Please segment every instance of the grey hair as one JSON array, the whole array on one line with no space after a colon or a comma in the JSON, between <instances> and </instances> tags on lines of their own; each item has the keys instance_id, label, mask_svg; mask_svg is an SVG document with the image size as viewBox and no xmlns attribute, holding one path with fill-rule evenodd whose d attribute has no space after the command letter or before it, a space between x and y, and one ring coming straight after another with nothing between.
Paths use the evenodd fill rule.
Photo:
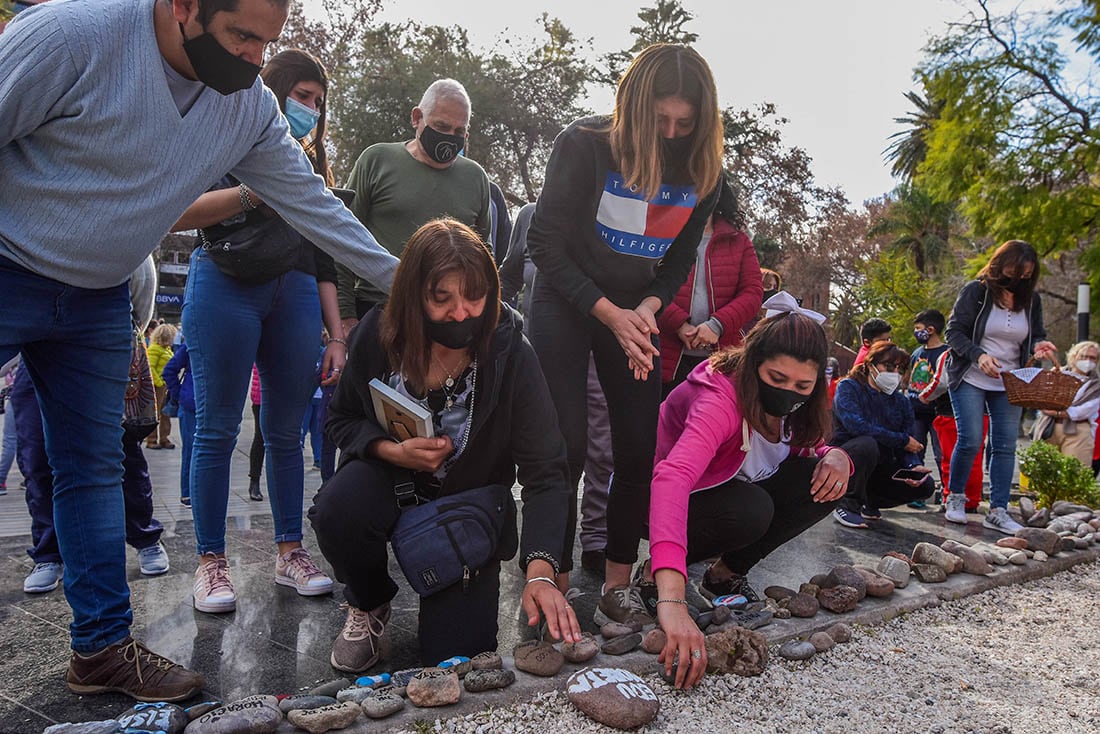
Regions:
<instances>
[{"instance_id":1,"label":"grey hair","mask_svg":"<svg viewBox=\"0 0 1100 734\"><path fill-rule=\"evenodd\" d=\"M434 81L425 91L417 106L425 116L429 116L437 102L441 99L452 99L462 102L465 106L469 117L472 116L472 104L469 96L464 86L454 79L446 78Z\"/></svg>"}]
</instances>

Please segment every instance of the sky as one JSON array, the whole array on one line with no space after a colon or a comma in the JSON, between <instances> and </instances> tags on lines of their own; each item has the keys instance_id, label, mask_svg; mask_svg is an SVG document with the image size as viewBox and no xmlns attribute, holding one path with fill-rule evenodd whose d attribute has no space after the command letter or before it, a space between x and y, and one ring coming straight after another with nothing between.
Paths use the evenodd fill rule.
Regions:
<instances>
[{"instance_id":1,"label":"sky","mask_svg":"<svg viewBox=\"0 0 1100 734\"><path fill-rule=\"evenodd\" d=\"M720 106L744 108L763 102L775 103L778 113L789 120L782 137L787 144L804 148L813 160L813 169L819 185L840 187L854 205L890 191L895 185L882 156L890 134L902 128L892 121L910 110L902 94L915 88L911 74L929 37L943 32L948 22L965 16L967 6L954 0L779 0L748 2L741 0L681 0L684 7L696 17L686 28L700 35L695 47L708 61L716 77ZM427 24L463 25L476 45L490 47L505 37L534 38L541 32L537 20L544 7L581 38L591 38L598 53L630 47L633 41L629 31L640 8L656 4L651 0L555 0L551 3L492 0L385 0L379 20L399 21L411 18ZM598 112L611 109L611 90L592 95L588 105Z\"/></svg>"}]
</instances>

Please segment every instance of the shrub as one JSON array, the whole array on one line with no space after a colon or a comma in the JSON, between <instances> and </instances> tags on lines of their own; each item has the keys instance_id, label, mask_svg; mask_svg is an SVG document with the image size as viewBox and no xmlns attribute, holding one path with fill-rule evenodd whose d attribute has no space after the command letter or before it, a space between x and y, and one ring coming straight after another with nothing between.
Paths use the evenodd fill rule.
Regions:
<instances>
[{"instance_id":1,"label":"shrub","mask_svg":"<svg viewBox=\"0 0 1100 734\"><path fill-rule=\"evenodd\" d=\"M1027 475L1030 488L1037 493L1039 507L1052 508L1056 501L1063 500L1095 508L1100 506L1100 487L1097 483L1091 469L1074 457L1062 454L1056 447L1044 441L1037 441L1019 452L1021 472Z\"/></svg>"}]
</instances>

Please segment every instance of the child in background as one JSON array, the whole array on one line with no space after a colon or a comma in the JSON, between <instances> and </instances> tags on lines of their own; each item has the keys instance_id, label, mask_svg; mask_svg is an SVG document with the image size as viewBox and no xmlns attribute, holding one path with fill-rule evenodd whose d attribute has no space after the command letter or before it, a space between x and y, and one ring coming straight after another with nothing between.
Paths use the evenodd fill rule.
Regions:
<instances>
[{"instance_id":1,"label":"child in background","mask_svg":"<svg viewBox=\"0 0 1100 734\"><path fill-rule=\"evenodd\" d=\"M889 323L880 318L873 318L864 322L860 327L861 347L858 353L853 366L858 366L863 362L868 351L875 343L882 341L888 342L892 340L891 335L892 328Z\"/></svg>"},{"instance_id":2,"label":"child in background","mask_svg":"<svg viewBox=\"0 0 1100 734\"><path fill-rule=\"evenodd\" d=\"M169 439L171 428L171 418L160 411L165 404L167 389L162 373L165 367L173 355L172 345L177 333L177 328L170 324L162 324L154 330L147 351L148 359L154 385L159 418L157 430L146 439L146 449L174 449L175 445Z\"/></svg>"},{"instance_id":3,"label":"child in background","mask_svg":"<svg viewBox=\"0 0 1100 734\"><path fill-rule=\"evenodd\" d=\"M933 428L934 420L938 414L953 418L949 397L945 394L933 402L922 402L920 395L933 379L937 362L949 349L941 336L946 323L944 315L936 309L927 309L917 314L914 320L914 336L919 345L910 358L910 372L907 393L913 408L914 422L910 434L926 446L930 437L936 466L943 466L943 456L938 438ZM924 500L917 500L908 504L915 509L924 509ZM919 455L918 462L923 463L924 457ZM941 484L944 477L941 470Z\"/></svg>"}]
</instances>

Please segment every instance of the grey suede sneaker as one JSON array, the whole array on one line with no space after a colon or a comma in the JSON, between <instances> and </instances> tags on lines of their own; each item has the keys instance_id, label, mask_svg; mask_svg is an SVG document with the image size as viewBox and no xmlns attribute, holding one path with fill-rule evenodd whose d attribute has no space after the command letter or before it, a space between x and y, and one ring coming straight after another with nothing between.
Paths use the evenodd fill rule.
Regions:
<instances>
[{"instance_id":1,"label":"grey suede sneaker","mask_svg":"<svg viewBox=\"0 0 1100 734\"><path fill-rule=\"evenodd\" d=\"M369 612L349 605L345 624L339 636L334 640L330 661L333 668L346 672L357 673L367 670L380 660L380 641L390 617L391 610L389 602Z\"/></svg>"}]
</instances>

